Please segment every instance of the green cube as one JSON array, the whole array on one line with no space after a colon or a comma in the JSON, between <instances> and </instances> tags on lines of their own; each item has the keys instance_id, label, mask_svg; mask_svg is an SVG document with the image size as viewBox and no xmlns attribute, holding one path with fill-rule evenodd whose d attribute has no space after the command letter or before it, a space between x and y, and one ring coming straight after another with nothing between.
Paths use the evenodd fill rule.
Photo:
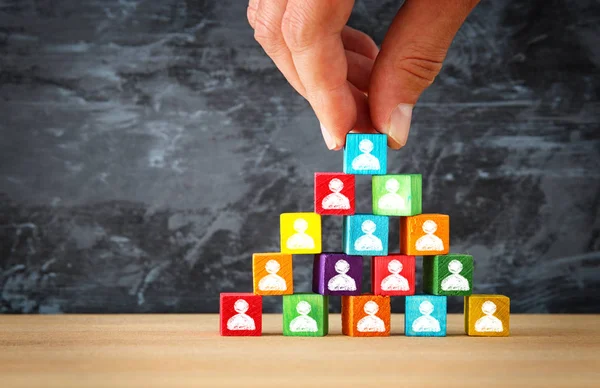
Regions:
<instances>
[{"instance_id":1,"label":"green cube","mask_svg":"<svg viewBox=\"0 0 600 388\"><path fill-rule=\"evenodd\" d=\"M422 210L422 176L419 174L403 174L399 175L374 175L372 179L372 190L373 214L377 215L396 216L411 216L421 214Z\"/></svg>"},{"instance_id":2,"label":"green cube","mask_svg":"<svg viewBox=\"0 0 600 388\"><path fill-rule=\"evenodd\" d=\"M323 295L307 293L302 294L283 295L283 336L307 336L320 337L328 334L328 297Z\"/></svg>"},{"instance_id":3,"label":"green cube","mask_svg":"<svg viewBox=\"0 0 600 388\"><path fill-rule=\"evenodd\" d=\"M473 257L469 255L457 254L449 254L447 255L423 256L423 292L430 294L444 296L467 296L472 294L473 274Z\"/></svg>"}]
</instances>

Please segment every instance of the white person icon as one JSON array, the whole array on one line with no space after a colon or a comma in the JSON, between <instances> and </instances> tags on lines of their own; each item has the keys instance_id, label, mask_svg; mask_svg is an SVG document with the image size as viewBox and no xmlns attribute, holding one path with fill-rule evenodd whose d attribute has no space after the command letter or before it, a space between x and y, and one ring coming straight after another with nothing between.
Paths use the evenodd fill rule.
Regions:
<instances>
[{"instance_id":1,"label":"white person icon","mask_svg":"<svg viewBox=\"0 0 600 388\"><path fill-rule=\"evenodd\" d=\"M391 274L387 276L381 281L381 289L385 291L407 291L410 289L408 280L404 276L400 275L401 270L402 272L403 267L402 263L398 260L394 259L388 263L388 270Z\"/></svg>"},{"instance_id":2,"label":"white person icon","mask_svg":"<svg viewBox=\"0 0 600 388\"><path fill-rule=\"evenodd\" d=\"M296 233L289 237L286 242L287 249L312 249L315 247L315 243L312 237L305 233L308 228L308 222L302 218L297 218L293 224L293 228Z\"/></svg>"},{"instance_id":3,"label":"white person icon","mask_svg":"<svg viewBox=\"0 0 600 388\"><path fill-rule=\"evenodd\" d=\"M296 310L300 315L291 321L289 327L290 331L295 332L318 332L318 326L316 320L307 315L311 312L311 304L305 301L299 301L296 306Z\"/></svg>"},{"instance_id":4,"label":"white person icon","mask_svg":"<svg viewBox=\"0 0 600 388\"><path fill-rule=\"evenodd\" d=\"M255 322L254 322L253 318L246 314L245 313L249 310L249 305L247 301L243 299L238 299L234 304L234 310L238 313L230 318L227 322L227 330L256 330Z\"/></svg>"},{"instance_id":5,"label":"white person icon","mask_svg":"<svg viewBox=\"0 0 600 388\"><path fill-rule=\"evenodd\" d=\"M422 224L422 229L425 235L419 238L416 242L416 249L420 251L440 251L444 250L444 245L443 241L439 237L434 234L437 230L437 225L435 221L431 220L427 220Z\"/></svg>"},{"instance_id":6,"label":"white person icon","mask_svg":"<svg viewBox=\"0 0 600 388\"><path fill-rule=\"evenodd\" d=\"M425 301L421 302L419 306L419 311L422 315L412 322L412 330L415 332L437 332L442 331L438 320L430 315L434 310L434 305L426 299Z\"/></svg>"},{"instance_id":7,"label":"white person icon","mask_svg":"<svg viewBox=\"0 0 600 388\"><path fill-rule=\"evenodd\" d=\"M475 324L475 331L482 332L503 332L503 326L502 321L493 315L496 311L497 307L495 303L489 300L482 303L482 311L485 315L477 320Z\"/></svg>"},{"instance_id":8,"label":"white person icon","mask_svg":"<svg viewBox=\"0 0 600 388\"><path fill-rule=\"evenodd\" d=\"M360 251L378 251L383 250L383 242L376 236L372 234L376 231L377 225L372 220L368 220L363 221L361 225L361 229L364 234L357 239L354 244L355 250Z\"/></svg>"},{"instance_id":9,"label":"white person icon","mask_svg":"<svg viewBox=\"0 0 600 388\"><path fill-rule=\"evenodd\" d=\"M386 181L385 186L387 193L380 197L378 201L378 208L386 210L399 210L404 209L405 205L405 199L397 193L400 188L400 184L395 178L391 178Z\"/></svg>"},{"instance_id":10,"label":"white person icon","mask_svg":"<svg viewBox=\"0 0 600 388\"><path fill-rule=\"evenodd\" d=\"M359 320L357 324L357 330L360 332L385 332L386 330L384 321L380 318L375 315L379 310L379 306L376 302L371 300L366 302L364 306L364 311L367 315Z\"/></svg>"},{"instance_id":11,"label":"white person icon","mask_svg":"<svg viewBox=\"0 0 600 388\"><path fill-rule=\"evenodd\" d=\"M357 288L355 280L351 277L346 274L350 269L350 265L346 260L340 259L335 264L335 270L338 274L332 277L328 282L328 286L327 286L330 291L355 291Z\"/></svg>"},{"instance_id":12,"label":"white person icon","mask_svg":"<svg viewBox=\"0 0 600 388\"><path fill-rule=\"evenodd\" d=\"M379 159L371 154L374 148L374 145L372 141L368 139L362 139L359 144L358 147L361 154L357 156L353 159L351 164L353 169L358 171L373 170L380 170L380 164Z\"/></svg>"},{"instance_id":13,"label":"white person icon","mask_svg":"<svg viewBox=\"0 0 600 388\"><path fill-rule=\"evenodd\" d=\"M452 273L442 280L441 285L441 289L444 291L467 291L470 289L468 280L460 274L463 268L462 263L458 260L452 260L448 265L448 270Z\"/></svg>"},{"instance_id":14,"label":"white person icon","mask_svg":"<svg viewBox=\"0 0 600 388\"><path fill-rule=\"evenodd\" d=\"M278 261L274 260L269 260L265 265L265 269L268 274L261 279L258 284L258 289L262 291L283 291L287 290L287 285L285 279L277 274L280 269L280 265Z\"/></svg>"},{"instance_id":15,"label":"white person icon","mask_svg":"<svg viewBox=\"0 0 600 388\"><path fill-rule=\"evenodd\" d=\"M340 193L344 187L344 183L339 178L334 178L329 181L328 187L331 192L323 199L321 204L323 209L330 210L346 210L351 208L349 199L344 195Z\"/></svg>"}]
</instances>

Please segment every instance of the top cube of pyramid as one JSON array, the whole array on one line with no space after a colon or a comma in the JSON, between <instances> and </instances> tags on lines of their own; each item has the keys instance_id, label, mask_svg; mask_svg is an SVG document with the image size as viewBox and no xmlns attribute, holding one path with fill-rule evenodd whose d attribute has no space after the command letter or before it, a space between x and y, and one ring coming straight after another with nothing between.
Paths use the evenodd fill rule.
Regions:
<instances>
[{"instance_id":1,"label":"top cube of pyramid","mask_svg":"<svg viewBox=\"0 0 600 388\"><path fill-rule=\"evenodd\" d=\"M364 134L352 133L347 135L344 150L344 161L343 172L347 174L366 175L375 175L386 174L387 170L387 135L383 134Z\"/></svg>"}]
</instances>

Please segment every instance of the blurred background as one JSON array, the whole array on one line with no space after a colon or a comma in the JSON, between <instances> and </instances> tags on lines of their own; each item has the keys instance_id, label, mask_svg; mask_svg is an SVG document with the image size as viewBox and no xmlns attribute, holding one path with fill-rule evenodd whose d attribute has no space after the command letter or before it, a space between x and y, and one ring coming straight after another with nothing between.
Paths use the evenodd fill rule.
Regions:
<instances>
[{"instance_id":1,"label":"blurred background","mask_svg":"<svg viewBox=\"0 0 600 388\"><path fill-rule=\"evenodd\" d=\"M315 118L306 101L294 92L256 42L246 19L246 0L93 0L32 1L0 0L0 311L6 313L217 312L220 291L252 292L251 255L255 252L279 251L279 213L313 210L313 173L320 171L342 171L342 153L326 150ZM600 9L598 1L537 0L527 1L482 1L458 33L441 74L417 105L407 147L389 153L388 172L424 174L424 212L446 212L451 218L451 252L472 254L475 259L475 292L508 294L513 312L600 313ZM358 0L349 24L370 34L379 45L401 0ZM312 257L294 257L295 292L310 292ZM341 218L323 217L324 250L341 250ZM369 178L358 179L358 212L371 212ZM264 297L265 312L281 312L281 297ZM391 218L391 252L398 249L398 218ZM462 298L449 298L449 312L462 311ZM403 298L393 298L393 312L403 312ZM339 298L331 298L331 311L339 311ZM366 275L365 292L371 286Z\"/></svg>"}]
</instances>

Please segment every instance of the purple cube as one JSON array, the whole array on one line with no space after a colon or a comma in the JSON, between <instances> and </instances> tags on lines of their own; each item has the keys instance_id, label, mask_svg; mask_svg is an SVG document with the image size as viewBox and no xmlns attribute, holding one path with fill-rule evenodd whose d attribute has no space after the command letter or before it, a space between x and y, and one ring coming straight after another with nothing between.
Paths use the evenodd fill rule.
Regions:
<instances>
[{"instance_id":1,"label":"purple cube","mask_svg":"<svg viewBox=\"0 0 600 388\"><path fill-rule=\"evenodd\" d=\"M323 295L362 295L363 256L347 255L343 253L322 253L314 255L313 274L313 292Z\"/></svg>"}]
</instances>

